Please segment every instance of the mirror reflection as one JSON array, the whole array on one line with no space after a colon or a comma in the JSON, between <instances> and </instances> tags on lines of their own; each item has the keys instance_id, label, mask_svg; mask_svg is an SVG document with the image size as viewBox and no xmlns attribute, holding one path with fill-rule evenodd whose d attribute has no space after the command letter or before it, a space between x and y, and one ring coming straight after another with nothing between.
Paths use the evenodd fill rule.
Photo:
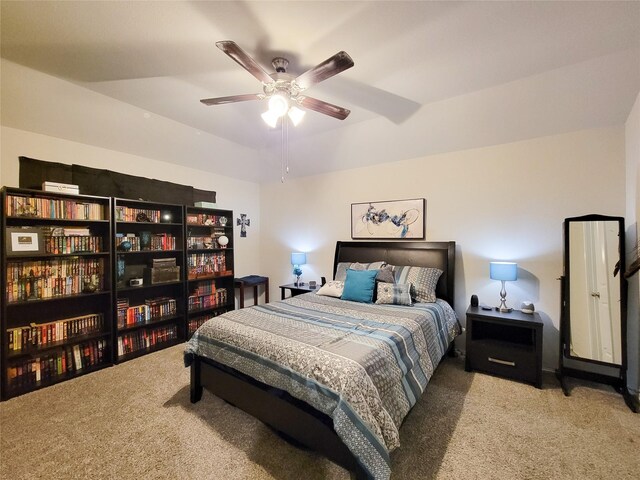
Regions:
<instances>
[{"instance_id":1,"label":"mirror reflection","mask_svg":"<svg viewBox=\"0 0 640 480\"><path fill-rule=\"evenodd\" d=\"M587 221L583 222L571 222L569 226L569 270L570 330L569 356L619 365L622 363L621 316L621 296L619 274L619 225L617 221Z\"/></svg>"}]
</instances>

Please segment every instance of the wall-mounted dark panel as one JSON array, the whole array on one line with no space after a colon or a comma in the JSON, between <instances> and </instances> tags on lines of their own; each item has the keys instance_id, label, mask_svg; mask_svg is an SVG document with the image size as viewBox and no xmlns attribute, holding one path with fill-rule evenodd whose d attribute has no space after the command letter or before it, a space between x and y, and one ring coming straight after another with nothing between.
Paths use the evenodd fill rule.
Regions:
<instances>
[{"instance_id":1,"label":"wall-mounted dark panel","mask_svg":"<svg viewBox=\"0 0 640 480\"><path fill-rule=\"evenodd\" d=\"M41 189L42 183L46 181L78 185L81 194L134 199L142 199L147 201L191 205L199 201L216 203L216 192L196 189L191 186L120 173L104 169L97 169L74 164L70 165L39 160L21 156L19 174L19 188Z\"/></svg>"}]
</instances>

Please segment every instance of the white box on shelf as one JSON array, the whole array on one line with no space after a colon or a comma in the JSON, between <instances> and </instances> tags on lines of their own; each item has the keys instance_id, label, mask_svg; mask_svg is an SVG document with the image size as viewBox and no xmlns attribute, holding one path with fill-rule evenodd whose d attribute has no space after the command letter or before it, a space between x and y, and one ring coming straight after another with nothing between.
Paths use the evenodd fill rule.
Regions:
<instances>
[{"instance_id":1,"label":"white box on shelf","mask_svg":"<svg viewBox=\"0 0 640 480\"><path fill-rule=\"evenodd\" d=\"M43 191L63 193L74 194L79 195L79 186L77 185L52 182L46 181L42 183L42 189Z\"/></svg>"},{"instance_id":2,"label":"white box on shelf","mask_svg":"<svg viewBox=\"0 0 640 480\"><path fill-rule=\"evenodd\" d=\"M212 208L212 209L216 208L216 203L210 202L198 201L200 202L195 202L194 206L196 207L205 208Z\"/></svg>"}]
</instances>

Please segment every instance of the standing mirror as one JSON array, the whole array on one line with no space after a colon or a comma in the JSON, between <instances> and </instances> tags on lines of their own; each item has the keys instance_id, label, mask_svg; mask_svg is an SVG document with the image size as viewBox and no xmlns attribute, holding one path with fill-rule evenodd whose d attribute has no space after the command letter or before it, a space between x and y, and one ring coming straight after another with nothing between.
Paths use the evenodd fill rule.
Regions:
<instances>
[{"instance_id":1,"label":"standing mirror","mask_svg":"<svg viewBox=\"0 0 640 480\"><path fill-rule=\"evenodd\" d=\"M630 399L626 384L626 282L623 275L624 261L624 218L596 215L581 216L564 220L564 273L562 279L562 300L560 330L560 365L557 373L564 393L569 396L570 392L565 376L571 376L610 384L624 396L628 404Z\"/></svg>"}]
</instances>

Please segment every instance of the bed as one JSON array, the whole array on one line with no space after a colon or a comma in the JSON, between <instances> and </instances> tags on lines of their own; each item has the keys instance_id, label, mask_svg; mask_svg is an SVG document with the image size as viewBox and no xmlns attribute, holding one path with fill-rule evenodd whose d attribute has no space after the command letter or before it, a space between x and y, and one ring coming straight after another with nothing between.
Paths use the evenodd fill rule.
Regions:
<instances>
[{"instance_id":1,"label":"bed","mask_svg":"<svg viewBox=\"0 0 640 480\"><path fill-rule=\"evenodd\" d=\"M390 452L399 445L398 430L408 412L420 397L440 360L451 348L453 339L460 331L453 311L455 258L455 242L337 242L333 270L334 276L345 263L356 262L363 264L382 262L397 266L432 267L442 271L435 288L437 301L410 306L365 304L309 293L278 302L233 311L206 322L186 345L185 364L191 368L191 402L199 402L204 388L264 422L290 441L319 452L348 470L358 479L388 479L390 475Z\"/></svg>"}]
</instances>

